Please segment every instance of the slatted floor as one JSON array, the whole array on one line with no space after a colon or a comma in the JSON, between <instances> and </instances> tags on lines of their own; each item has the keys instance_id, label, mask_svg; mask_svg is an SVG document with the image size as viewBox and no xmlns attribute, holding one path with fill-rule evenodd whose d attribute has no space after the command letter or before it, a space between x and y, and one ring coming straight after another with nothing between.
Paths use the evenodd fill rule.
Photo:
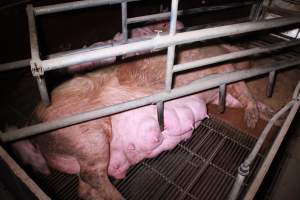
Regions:
<instances>
[{"instance_id":1,"label":"slatted floor","mask_svg":"<svg viewBox=\"0 0 300 200\"><path fill-rule=\"evenodd\" d=\"M238 167L248 154L255 143L256 139L229 126L214 118L211 118L204 121L195 131L191 139L178 145L175 149L161 154L157 157L152 159L147 159L130 169L125 179L112 181L125 198L129 200L144 200L169 199L188 200L203 199L201 200L225 199L233 185ZM78 199L77 195L78 181L77 177L55 172L52 177L39 177L38 181L43 189L54 199L60 200L67 199ZM245 182L245 187L250 180L262 159L263 155L259 154L253 165L252 172Z\"/></svg>"}]
</instances>

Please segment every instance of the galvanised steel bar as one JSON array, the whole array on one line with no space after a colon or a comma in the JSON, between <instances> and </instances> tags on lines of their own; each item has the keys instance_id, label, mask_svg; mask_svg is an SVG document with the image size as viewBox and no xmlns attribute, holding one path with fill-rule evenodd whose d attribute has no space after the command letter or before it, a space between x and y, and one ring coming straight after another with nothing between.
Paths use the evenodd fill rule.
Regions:
<instances>
[{"instance_id":1,"label":"galvanised steel bar","mask_svg":"<svg viewBox=\"0 0 300 200\"><path fill-rule=\"evenodd\" d=\"M221 86L220 84L219 91L219 112L222 113L225 111L226 97L226 84L222 84Z\"/></svg>"},{"instance_id":2,"label":"galvanised steel bar","mask_svg":"<svg viewBox=\"0 0 300 200\"><path fill-rule=\"evenodd\" d=\"M269 77L267 87L266 93L267 91L267 97L271 97L273 92L275 81L276 72L274 71L273 71L269 73Z\"/></svg>"},{"instance_id":3,"label":"galvanised steel bar","mask_svg":"<svg viewBox=\"0 0 300 200\"><path fill-rule=\"evenodd\" d=\"M225 5L215 6L211 6L195 8L183 10L179 10L178 12L178 16L195 14L203 12L215 11L228 9L231 8L235 8L249 5L253 4L254 1L248 1L246 2L230 3ZM163 12L165 13L154 14L143 16L128 18L128 24L150 21L157 21L167 19L171 16L171 12Z\"/></svg>"},{"instance_id":4,"label":"galvanised steel bar","mask_svg":"<svg viewBox=\"0 0 300 200\"><path fill-rule=\"evenodd\" d=\"M34 12L36 16L41 15L51 14L53 13L62 12L87 8L99 6L116 4L124 2L129 2L138 1L140 0L80 0L82 1L77 1L73 2L63 3L51 5L36 7L34 8Z\"/></svg>"},{"instance_id":5,"label":"galvanised steel bar","mask_svg":"<svg viewBox=\"0 0 300 200\"><path fill-rule=\"evenodd\" d=\"M244 50L237 52L230 53L214 57L203 59L196 61L182 64L174 65L173 72L177 72L198 67L205 66L212 64L216 64L221 62L230 61L236 59L242 58L253 55L265 53L271 53L278 50L295 46L300 45L300 39L288 42L283 42L276 44L269 45L264 47L259 47L247 50ZM53 58L62 56L70 54L80 53L89 51L93 50L97 48L105 48L123 44L123 42L115 42L117 43L106 45L100 45L96 47L89 47L81 49L64 52L57 53L48 55L47 58ZM21 60L7 63L0 64L0 72L5 71L21 68L25 67L30 65L30 59ZM136 38L132 38L128 39L128 43L137 42L141 42L139 41L153 39L154 36L148 36L150 37ZM159 35L164 35L164 32Z\"/></svg>"},{"instance_id":6,"label":"galvanised steel bar","mask_svg":"<svg viewBox=\"0 0 300 200\"><path fill-rule=\"evenodd\" d=\"M50 103L49 95L47 89L44 77L42 65L41 67L40 63L40 59L38 41L36 27L35 18L32 5L28 5L26 8L27 16L28 17L29 33L30 38L31 56L32 58L30 62L31 69L33 74L37 80L37 82L40 94L42 101L45 105L49 105Z\"/></svg>"},{"instance_id":7,"label":"galvanised steel bar","mask_svg":"<svg viewBox=\"0 0 300 200\"><path fill-rule=\"evenodd\" d=\"M16 69L23 68L27 66L30 66L30 59L25 59L21 60L7 63L0 64L0 72Z\"/></svg>"},{"instance_id":8,"label":"galvanised steel bar","mask_svg":"<svg viewBox=\"0 0 300 200\"><path fill-rule=\"evenodd\" d=\"M242 50L237 52L229 53L218 56L216 56L195 61L181 64L175 65L173 69L173 72L178 72L190 69L197 68L205 66L219 63L229 61L236 59L244 58L250 56L258 54L269 53L286 48L293 47L299 45L300 45L300 39L288 42L281 42L277 44L268 45L264 47L258 47L246 50Z\"/></svg>"},{"instance_id":9,"label":"galvanised steel bar","mask_svg":"<svg viewBox=\"0 0 300 200\"><path fill-rule=\"evenodd\" d=\"M174 62L175 56L175 45L172 45L168 47L167 54L166 75L165 76L165 91L169 91L172 89L173 69ZM169 32L169 36L173 36L176 34L177 14L178 8L178 4L179 0L172 0L171 9L170 25ZM164 107L162 104L165 102L161 101L160 101L157 106L157 110L158 114L158 120L160 127L160 128L164 128ZM162 132L165 129L161 129Z\"/></svg>"},{"instance_id":10,"label":"galvanised steel bar","mask_svg":"<svg viewBox=\"0 0 300 200\"><path fill-rule=\"evenodd\" d=\"M127 42L128 38L127 20L127 2L123 2L121 3L122 17L122 27L123 41L126 42Z\"/></svg>"},{"instance_id":11,"label":"galvanised steel bar","mask_svg":"<svg viewBox=\"0 0 300 200\"><path fill-rule=\"evenodd\" d=\"M253 5L250 13L250 19L257 21L258 20L263 7L264 0L258 0L255 2L257 3Z\"/></svg>"},{"instance_id":12,"label":"galvanised steel bar","mask_svg":"<svg viewBox=\"0 0 300 200\"><path fill-rule=\"evenodd\" d=\"M244 198L246 200L251 200L253 199L265 176L270 167L271 164L281 144L287 133L288 129L290 126L300 106L300 97L299 92L300 88L300 84L298 84L296 88L293 96L294 102L294 104L278 134L273 144L265 158L259 170L249 188Z\"/></svg>"},{"instance_id":13,"label":"galvanised steel bar","mask_svg":"<svg viewBox=\"0 0 300 200\"><path fill-rule=\"evenodd\" d=\"M7 132L0 135L1 141L7 142L36 135L41 133L55 130L61 128L88 121L121 112L147 105L156 103L160 101L166 101L177 98L192 94L217 87L223 84L227 84L243 80L260 75L268 73L275 70L276 71L294 66L300 64L300 59L292 60L288 62L280 62L270 66L266 66L244 70L227 73L211 75L192 82L191 84L178 88L173 89L169 92L164 91L147 97L141 98L131 101L124 103L114 105L75 115L69 117L63 118L26 127L16 130Z\"/></svg>"},{"instance_id":14,"label":"galvanised steel bar","mask_svg":"<svg viewBox=\"0 0 300 200\"><path fill-rule=\"evenodd\" d=\"M240 165L238 174L234 185L229 195L228 199L230 200L234 200L238 198L243 182L245 178L249 173L250 169L250 166L253 162L261 148L269 132L273 125L278 119L280 117L290 109L296 107L298 111L300 96L299 92L300 88L300 81L294 90L293 99L288 103L273 116L264 129L251 152L242 164ZM284 125L282 127L280 133L284 128L286 132L295 114L296 114L292 109L289 113L288 117L285 121ZM288 127L285 127L287 122L288 123ZM291 114L293 117L288 118Z\"/></svg>"},{"instance_id":15,"label":"galvanised steel bar","mask_svg":"<svg viewBox=\"0 0 300 200\"><path fill-rule=\"evenodd\" d=\"M250 32L263 30L300 23L300 16L295 16L291 17L271 19L257 22L249 22L230 25L205 29L194 31L179 33L173 36L158 36L151 40L138 42L130 44L126 44L118 46L105 48L106 49L96 49L86 52L70 55L60 57L42 61L42 65L45 71L52 70L86 62L93 61L99 59L122 55L135 52L146 50L152 50L167 47L171 45L176 45L190 43L198 41L213 39L226 36L245 33Z\"/></svg>"}]
</instances>

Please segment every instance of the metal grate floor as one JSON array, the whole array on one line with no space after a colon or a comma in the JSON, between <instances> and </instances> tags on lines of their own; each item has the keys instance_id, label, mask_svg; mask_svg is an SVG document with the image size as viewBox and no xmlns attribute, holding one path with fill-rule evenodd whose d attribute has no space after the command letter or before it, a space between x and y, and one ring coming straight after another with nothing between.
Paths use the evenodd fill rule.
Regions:
<instances>
[{"instance_id":1,"label":"metal grate floor","mask_svg":"<svg viewBox=\"0 0 300 200\"><path fill-rule=\"evenodd\" d=\"M256 139L212 117L205 120L195 131L191 139L178 145L173 151L164 152L157 157L152 159L148 159L132 167L129 171L125 179L112 181L125 198L129 200L142 200L170 199L187 200L206 199L210 200L217 199L225 199L229 192L234 182L238 167L248 154L255 143ZM41 188L53 198L58 200L73 199L78 199L77 195L78 181L77 176L66 175L56 171L51 177L38 177ZM247 179L244 186L247 186L262 159L263 155L259 154L253 165L252 172Z\"/></svg>"}]
</instances>

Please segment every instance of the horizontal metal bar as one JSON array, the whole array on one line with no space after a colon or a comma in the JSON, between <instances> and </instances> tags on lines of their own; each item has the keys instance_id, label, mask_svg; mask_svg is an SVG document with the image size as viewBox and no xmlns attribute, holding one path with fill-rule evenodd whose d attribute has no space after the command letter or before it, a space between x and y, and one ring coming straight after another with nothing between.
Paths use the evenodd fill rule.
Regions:
<instances>
[{"instance_id":1,"label":"horizontal metal bar","mask_svg":"<svg viewBox=\"0 0 300 200\"><path fill-rule=\"evenodd\" d=\"M30 66L30 59L25 59L21 60L7 63L0 64L0 72L16 69L23 68L27 66Z\"/></svg>"},{"instance_id":2,"label":"horizontal metal bar","mask_svg":"<svg viewBox=\"0 0 300 200\"><path fill-rule=\"evenodd\" d=\"M202 12L216 11L221 10L232 8L240 7L249 5L253 4L254 1L248 1L246 2L230 3L225 5L215 6L202 7L189 9L183 10L179 10L178 12L178 16L196 14ZM163 13L149 15L136 17L128 18L128 24L131 24L140 22L153 21L157 21L167 19L170 17L171 13L172 12L167 12Z\"/></svg>"},{"instance_id":3,"label":"horizontal metal bar","mask_svg":"<svg viewBox=\"0 0 300 200\"><path fill-rule=\"evenodd\" d=\"M41 133L55 130L61 128L88 121L113 114L125 111L147 105L156 103L160 101L166 101L188 95L205 90L217 87L220 85L234 82L250 78L256 76L268 73L272 71L277 70L288 68L300 64L300 59L296 60L290 61L288 63L284 62L278 63L273 65L227 73L211 75L193 82L189 85L174 89L169 92L162 92L146 97L127 102L106 107L64 118L48 122L41 123L36 125L26 127L16 130L7 132L0 135L1 141L7 142L36 135Z\"/></svg>"},{"instance_id":4,"label":"horizontal metal bar","mask_svg":"<svg viewBox=\"0 0 300 200\"><path fill-rule=\"evenodd\" d=\"M276 138L273 144L263 162L259 170L249 188L244 198L244 200L250 200L254 199L254 197L260 186L265 176L268 171L275 156L278 151L281 144L287 133L288 129L290 126L296 114L299 109L300 103L300 96L298 96L298 100L293 101L295 102L287 117ZM297 85L300 86L300 84Z\"/></svg>"},{"instance_id":5,"label":"horizontal metal bar","mask_svg":"<svg viewBox=\"0 0 300 200\"><path fill-rule=\"evenodd\" d=\"M88 47L80 49L67 51L50 54L46 56L48 59L53 58L59 57L63 56L68 55L90 51L96 49L105 48L114 46L124 44L124 41L120 41L118 42L106 44L97 45L97 46ZM5 63L0 64L0 72L5 71L17 69L22 68L29 66L30 66L30 59L24 59L22 60ZM140 41L152 39L155 35L151 35L142 37L138 38L132 38L128 39L128 43L138 42ZM166 35L166 33L162 33L159 35Z\"/></svg>"},{"instance_id":6,"label":"horizontal metal bar","mask_svg":"<svg viewBox=\"0 0 300 200\"><path fill-rule=\"evenodd\" d=\"M229 61L236 59L243 58L257 54L268 53L286 48L295 46L300 45L300 39L288 42L283 42L276 44L269 45L264 47L259 47L246 50L237 51L237 52L228 53L223 55L206 58L196 61L175 65L173 69L173 72L178 72L190 69L197 68L213 64Z\"/></svg>"},{"instance_id":7,"label":"horizontal metal bar","mask_svg":"<svg viewBox=\"0 0 300 200\"><path fill-rule=\"evenodd\" d=\"M147 50L154 50L159 48L163 48L167 47L171 45L176 45L195 42L198 41L213 39L226 36L245 33L249 32L269 29L277 27L291 25L300 23L300 19L299 15L294 17L284 18L279 18L256 22L249 22L230 25L205 29L194 31L179 33L173 36L158 36L150 40L138 42L130 44L126 44L118 46L101 49L96 49L86 52L78 54L68 55L61 57L42 61L42 65L45 71L66 67L72 65L83 63L105 58L117 56L140 51Z\"/></svg>"},{"instance_id":8,"label":"horizontal metal bar","mask_svg":"<svg viewBox=\"0 0 300 200\"><path fill-rule=\"evenodd\" d=\"M35 15L43 15L55 13L81 9L105 5L109 5L116 4L124 2L129 2L138 1L140 0L80 0L82 1L78 1L65 3L51 5L36 7L34 9Z\"/></svg>"}]
</instances>

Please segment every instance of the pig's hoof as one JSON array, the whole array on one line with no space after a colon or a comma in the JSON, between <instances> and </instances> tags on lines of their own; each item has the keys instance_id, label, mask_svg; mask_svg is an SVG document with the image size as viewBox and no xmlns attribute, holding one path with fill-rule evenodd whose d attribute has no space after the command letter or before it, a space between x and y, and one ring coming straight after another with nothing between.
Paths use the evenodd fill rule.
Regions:
<instances>
[{"instance_id":1,"label":"pig's hoof","mask_svg":"<svg viewBox=\"0 0 300 200\"><path fill-rule=\"evenodd\" d=\"M258 121L259 117L259 112L257 107L255 106L257 105L250 105L252 106L248 106L245 110L245 120L247 124L247 127L251 128L255 128L256 125Z\"/></svg>"}]
</instances>

